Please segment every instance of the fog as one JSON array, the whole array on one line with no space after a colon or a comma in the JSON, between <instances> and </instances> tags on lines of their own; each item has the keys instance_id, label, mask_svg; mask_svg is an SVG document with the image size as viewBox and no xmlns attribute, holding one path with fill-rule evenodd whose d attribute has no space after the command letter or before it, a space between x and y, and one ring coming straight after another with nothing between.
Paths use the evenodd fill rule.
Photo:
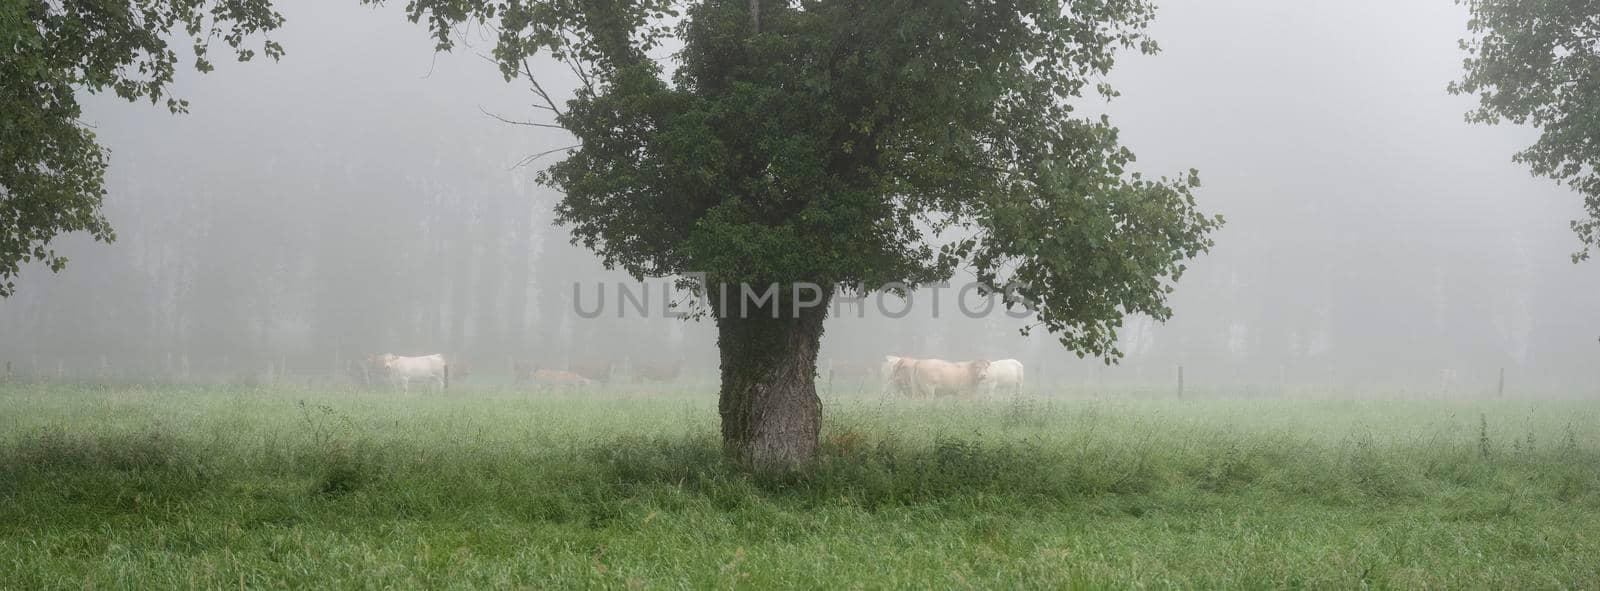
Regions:
<instances>
[{"instance_id":1,"label":"fog","mask_svg":"<svg viewBox=\"0 0 1600 591\"><path fill-rule=\"evenodd\" d=\"M1535 135L1531 129L1467 125L1462 119L1473 100L1444 92L1461 67L1466 11L1448 1L1167 0L1152 32L1165 51L1157 56L1125 55L1110 80L1123 95L1108 105L1085 102L1110 114L1145 172L1164 175L1199 168L1201 208L1228 218L1212 252L1192 263L1172 299L1175 318L1164 324L1131 317L1120 338L1126 358L1116 367L1075 357L1046 333L1017 334L1028 323L999 312L971 319L956 307L957 277L935 308L931 291L917 291L904 318L886 318L873 298L827 321L821 371L846 377L884 355L1023 360L1033 379L1089 388L1172 390L1181 365L1189 389L1265 394L1323 389L1479 393L1495 391L1503 367L1509 392L1600 392L1600 267L1568 259L1579 244L1566 225L1579 214L1579 197L1510 161ZM275 36L289 52L281 62L225 63L210 75L180 74L176 92L191 101L191 114L174 117L160 107L94 97L85 118L112 153L106 210L120 237L109 246L71 235L57 245L71 260L63 273L28 267L17 281L18 294L0 302L0 358L24 373L155 375L188 363L196 374L231 375L273 367L308 376L336 373L347 361L375 352L446 353L468 360L486 381L518 359L557 369L590 358L640 363L684 361L693 375L709 381L717 362L712 324L674 319L663 311L664 282L650 283L645 315L616 298L619 285L642 293L636 281L603 267L550 221L558 195L534 182L535 173L559 154L521 165L527 157L570 144L560 131L499 122L537 118L531 93L480 56L493 43L475 31L462 32L470 46L436 56L424 28L405 21L397 5L379 9L299 0L280 3L289 24ZM586 318L602 283L607 289L599 317ZM556 68L540 71L557 87L571 82ZM888 297L882 307L897 313L905 304Z\"/></svg>"}]
</instances>

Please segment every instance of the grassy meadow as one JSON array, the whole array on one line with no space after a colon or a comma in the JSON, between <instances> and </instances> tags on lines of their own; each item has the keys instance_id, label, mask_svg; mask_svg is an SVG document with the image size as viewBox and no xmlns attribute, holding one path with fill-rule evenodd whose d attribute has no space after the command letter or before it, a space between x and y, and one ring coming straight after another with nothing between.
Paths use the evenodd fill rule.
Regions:
<instances>
[{"instance_id":1,"label":"grassy meadow","mask_svg":"<svg viewBox=\"0 0 1600 591\"><path fill-rule=\"evenodd\" d=\"M712 390L541 393L479 386L437 394L276 387L0 383L0 588L829 588L1600 588L1600 400L1465 400L1204 398L1164 399L1082 394L1038 395L998 402L881 400L873 396L828 399L822 461L808 474L761 478L744 475L721 460Z\"/></svg>"}]
</instances>

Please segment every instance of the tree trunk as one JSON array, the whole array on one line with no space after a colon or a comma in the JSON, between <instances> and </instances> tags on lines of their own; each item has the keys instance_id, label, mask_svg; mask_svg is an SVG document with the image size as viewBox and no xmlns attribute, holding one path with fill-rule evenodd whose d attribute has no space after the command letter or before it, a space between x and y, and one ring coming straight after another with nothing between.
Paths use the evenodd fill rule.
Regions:
<instances>
[{"instance_id":1,"label":"tree trunk","mask_svg":"<svg viewBox=\"0 0 1600 591\"><path fill-rule=\"evenodd\" d=\"M738 288L730 285L728 310L716 310L721 368L720 414L725 448L735 460L756 471L787 471L809 466L816 458L821 422L821 403L815 387L816 359L831 294L824 294L818 306L793 311L788 293L759 307L752 305L743 315L737 302ZM779 307L779 318L772 318L773 307Z\"/></svg>"}]
</instances>

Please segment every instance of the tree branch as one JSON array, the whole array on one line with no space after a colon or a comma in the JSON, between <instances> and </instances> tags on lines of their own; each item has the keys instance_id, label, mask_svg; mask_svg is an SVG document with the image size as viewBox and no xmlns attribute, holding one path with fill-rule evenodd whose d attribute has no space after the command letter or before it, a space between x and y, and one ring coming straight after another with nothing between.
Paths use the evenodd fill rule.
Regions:
<instances>
[{"instance_id":1,"label":"tree branch","mask_svg":"<svg viewBox=\"0 0 1600 591\"><path fill-rule=\"evenodd\" d=\"M531 155L524 158L510 168L513 169L528 165L544 156L563 151L581 147L583 144L574 144L559 148L548 150Z\"/></svg>"},{"instance_id":2,"label":"tree branch","mask_svg":"<svg viewBox=\"0 0 1600 591\"><path fill-rule=\"evenodd\" d=\"M553 112L559 117L562 113L547 93L537 81L532 72L531 67L526 58L522 59L522 67L524 74L528 79L535 93L545 101L548 109Z\"/></svg>"},{"instance_id":3,"label":"tree branch","mask_svg":"<svg viewBox=\"0 0 1600 591\"><path fill-rule=\"evenodd\" d=\"M511 120L489 112L480 105L477 108L485 115L504 123L527 126L566 130L563 126L552 124L548 124L529 121L523 121Z\"/></svg>"},{"instance_id":4,"label":"tree branch","mask_svg":"<svg viewBox=\"0 0 1600 591\"><path fill-rule=\"evenodd\" d=\"M582 65L582 60L576 56L572 56L572 59L560 60L569 67L579 79L586 89L592 92L594 87L592 76ZM560 31L563 36L570 36L577 40L570 44L577 47L582 47L582 36L571 32L563 27Z\"/></svg>"}]
</instances>

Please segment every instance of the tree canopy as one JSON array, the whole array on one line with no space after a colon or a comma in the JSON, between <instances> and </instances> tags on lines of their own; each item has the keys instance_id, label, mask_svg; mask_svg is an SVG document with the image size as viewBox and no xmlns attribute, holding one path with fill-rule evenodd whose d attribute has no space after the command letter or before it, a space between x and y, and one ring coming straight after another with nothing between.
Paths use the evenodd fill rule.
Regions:
<instances>
[{"instance_id":1,"label":"tree canopy","mask_svg":"<svg viewBox=\"0 0 1600 591\"><path fill-rule=\"evenodd\" d=\"M165 37L177 30L190 40L194 67L201 72L212 70L208 49L220 37L238 60L249 60L257 53L245 41L281 26L283 21L266 0L177 0L88 2L41 0L6 0L0 3L0 298L11 294L21 265L37 260L58 271L68 262L49 247L55 236L80 230L100 241L114 241L115 233L101 212L108 154L82 119L77 92L101 93L109 90L128 100L163 101L174 114L185 111L189 103L168 93L181 59ZM260 52L275 59L284 51L277 43L265 38L260 45Z\"/></svg>"},{"instance_id":2,"label":"tree canopy","mask_svg":"<svg viewBox=\"0 0 1600 591\"><path fill-rule=\"evenodd\" d=\"M1468 121L1491 124L1506 121L1538 127L1542 134L1533 145L1515 155L1515 161L1529 165L1533 172L1570 186L1583 196L1588 218L1571 222L1583 246L1574 256L1575 261L1587 259L1592 248L1600 245L1600 15L1594 2L1575 0L1460 0L1471 12L1468 28L1472 36L1460 43L1467 53L1464 78L1449 85L1450 93L1478 96L1479 106L1468 114Z\"/></svg>"},{"instance_id":3,"label":"tree canopy","mask_svg":"<svg viewBox=\"0 0 1600 591\"><path fill-rule=\"evenodd\" d=\"M1134 158L1106 118L1082 114L1078 102L1115 91L1095 82L1110 71L1118 50L1157 51L1144 32L1155 8L1144 0L970 2L961 0L859 2L852 0L670 2L665 0L557 1L414 0L407 5L412 19L431 23L439 49L453 47L452 28L462 22L486 23L499 33L494 54L507 78L533 75L528 61L541 53L569 65L581 83L573 100L558 105L534 78L537 106L579 142L540 178L564 193L557 217L606 263L641 276L704 272L720 283L812 283L856 290L948 280L963 265L991 286L1011 285L1035 309L1038 321L1074 352L1116 357L1116 329L1126 313L1168 318L1167 296L1188 260L1207 249L1222 218L1201 214L1190 191L1199 183L1194 171L1153 180L1128 170ZM649 53L670 41L678 48L670 72Z\"/></svg>"}]
</instances>

